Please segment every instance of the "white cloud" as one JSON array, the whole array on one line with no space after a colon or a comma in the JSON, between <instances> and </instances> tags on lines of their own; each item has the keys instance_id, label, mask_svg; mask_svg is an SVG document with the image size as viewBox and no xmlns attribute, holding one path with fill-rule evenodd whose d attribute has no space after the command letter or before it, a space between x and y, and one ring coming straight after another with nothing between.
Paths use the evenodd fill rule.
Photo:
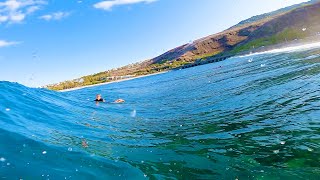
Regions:
<instances>
[{"instance_id":1,"label":"white cloud","mask_svg":"<svg viewBox=\"0 0 320 180\"><path fill-rule=\"evenodd\" d=\"M61 19L66 17L70 15L70 13L68 12L55 12L55 13L44 15L39 17L39 18L47 21L54 20L61 20Z\"/></svg>"},{"instance_id":2,"label":"white cloud","mask_svg":"<svg viewBox=\"0 0 320 180\"><path fill-rule=\"evenodd\" d=\"M18 42L11 42L3 40L0 40L0 48L4 47L13 46L11 45L21 44Z\"/></svg>"},{"instance_id":3,"label":"white cloud","mask_svg":"<svg viewBox=\"0 0 320 180\"><path fill-rule=\"evenodd\" d=\"M102 1L98 3L94 4L94 7L98 9L109 10L110 10L115 6L126 5L140 3L149 3L157 1L155 0L104 0L106 1Z\"/></svg>"},{"instance_id":4,"label":"white cloud","mask_svg":"<svg viewBox=\"0 0 320 180\"><path fill-rule=\"evenodd\" d=\"M43 0L5 0L4 2L0 2L0 23L18 23L23 21L27 16L40 9L40 5L41 6L47 3Z\"/></svg>"}]
</instances>

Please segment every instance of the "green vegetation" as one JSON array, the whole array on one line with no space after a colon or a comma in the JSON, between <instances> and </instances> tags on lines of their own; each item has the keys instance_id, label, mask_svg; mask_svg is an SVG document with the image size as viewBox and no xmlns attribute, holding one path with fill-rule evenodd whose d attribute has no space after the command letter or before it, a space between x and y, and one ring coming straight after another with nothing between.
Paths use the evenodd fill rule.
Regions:
<instances>
[{"instance_id":1,"label":"green vegetation","mask_svg":"<svg viewBox=\"0 0 320 180\"><path fill-rule=\"evenodd\" d=\"M99 73L82 77L81 78L68 81L66 81L56 84L48 85L47 88L53 90L61 90L79 87L97 84L114 81L121 79L121 76L125 76L132 75L129 77L134 77L151 74L170 70L176 68L180 67L187 63L188 62L175 60L173 61L161 61L160 63L152 64L144 68L135 68L138 70L132 71L129 75L129 67L125 67L117 69Z\"/></svg>"},{"instance_id":2,"label":"green vegetation","mask_svg":"<svg viewBox=\"0 0 320 180\"><path fill-rule=\"evenodd\" d=\"M206 58L214 56L218 54L219 53L221 53L217 51L217 52L212 53L208 53L200 55L195 56L194 59L206 59Z\"/></svg>"},{"instance_id":3,"label":"green vegetation","mask_svg":"<svg viewBox=\"0 0 320 180\"><path fill-rule=\"evenodd\" d=\"M249 42L245 44L238 46L236 46L232 51L231 49L230 53L236 54L243 51L248 51L253 48L260 48L258 47L273 45L281 43L288 41L291 41L297 39L301 39L307 37L308 34L304 32L300 29L295 29L289 28L291 29L286 29L283 31L270 37L262 38L257 39Z\"/></svg>"}]
</instances>

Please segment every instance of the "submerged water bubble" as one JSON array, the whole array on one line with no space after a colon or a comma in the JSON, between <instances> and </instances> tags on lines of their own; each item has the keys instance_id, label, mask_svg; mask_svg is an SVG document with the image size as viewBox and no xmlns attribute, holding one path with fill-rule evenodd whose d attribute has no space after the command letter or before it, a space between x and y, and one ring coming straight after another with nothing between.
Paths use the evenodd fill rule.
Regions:
<instances>
[{"instance_id":1,"label":"submerged water bubble","mask_svg":"<svg viewBox=\"0 0 320 180\"><path fill-rule=\"evenodd\" d=\"M1 162L5 162L7 160L3 157L1 157L0 160Z\"/></svg>"},{"instance_id":2,"label":"submerged water bubble","mask_svg":"<svg viewBox=\"0 0 320 180\"><path fill-rule=\"evenodd\" d=\"M135 116L136 118L136 110L133 110L130 115L130 116L134 118Z\"/></svg>"},{"instance_id":3,"label":"submerged water bubble","mask_svg":"<svg viewBox=\"0 0 320 180\"><path fill-rule=\"evenodd\" d=\"M278 154L279 152L279 150L274 150L273 153Z\"/></svg>"},{"instance_id":4,"label":"submerged water bubble","mask_svg":"<svg viewBox=\"0 0 320 180\"><path fill-rule=\"evenodd\" d=\"M262 67L263 67L267 66L264 64L259 65Z\"/></svg>"},{"instance_id":5,"label":"submerged water bubble","mask_svg":"<svg viewBox=\"0 0 320 180\"><path fill-rule=\"evenodd\" d=\"M314 150L311 148L306 149L310 152L312 152Z\"/></svg>"},{"instance_id":6,"label":"submerged water bubble","mask_svg":"<svg viewBox=\"0 0 320 180\"><path fill-rule=\"evenodd\" d=\"M251 63L253 60L254 59L250 59L247 61Z\"/></svg>"},{"instance_id":7,"label":"submerged water bubble","mask_svg":"<svg viewBox=\"0 0 320 180\"><path fill-rule=\"evenodd\" d=\"M42 154L47 154L47 151L43 151Z\"/></svg>"},{"instance_id":8,"label":"submerged water bubble","mask_svg":"<svg viewBox=\"0 0 320 180\"><path fill-rule=\"evenodd\" d=\"M285 141L281 141L280 144L283 145L286 143Z\"/></svg>"},{"instance_id":9,"label":"submerged water bubble","mask_svg":"<svg viewBox=\"0 0 320 180\"><path fill-rule=\"evenodd\" d=\"M6 108L5 111L10 111L11 109L10 108Z\"/></svg>"},{"instance_id":10,"label":"submerged water bubble","mask_svg":"<svg viewBox=\"0 0 320 180\"><path fill-rule=\"evenodd\" d=\"M68 151L72 151L73 150L70 146L68 149Z\"/></svg>"}]
</instances>

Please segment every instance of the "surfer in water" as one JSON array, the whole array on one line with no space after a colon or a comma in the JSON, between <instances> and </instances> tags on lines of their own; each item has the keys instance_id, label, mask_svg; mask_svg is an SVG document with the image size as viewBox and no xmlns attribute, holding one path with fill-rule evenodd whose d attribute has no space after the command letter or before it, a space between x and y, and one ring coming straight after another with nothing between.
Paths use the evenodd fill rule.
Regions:
<instances>
[{"instance_id":1,"label":"surfer in water","mask_svg":"<svg viewBox=\"0 0 320 180\"><path fill-rule=\"evenodd\" d=\"M98 103L99 102L104 102L106 101L102 98L101 94L97 94L96 97L95 101ZM123 103L126 101L122 99L118 99L113 102L115 103Z\"/></svg>"}]
</instances>

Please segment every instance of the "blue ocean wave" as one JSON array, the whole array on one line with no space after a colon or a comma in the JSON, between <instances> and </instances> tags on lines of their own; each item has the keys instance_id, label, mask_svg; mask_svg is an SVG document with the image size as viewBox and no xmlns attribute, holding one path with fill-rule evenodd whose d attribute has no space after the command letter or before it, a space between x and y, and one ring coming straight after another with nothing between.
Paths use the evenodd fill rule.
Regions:
<instances>
[{"instance_id":1,"label":"blue ocean wave","mask_svg":"<svg viewBox=\"0 0 320 180\"><path fill-rule=\"evenodd\" d=\"M168 178L181 179L254 179L287 178L302 179L306 177L313 179L320 177L319 155L320 141L320 54L320 49L311 49L303 51L286 53L274 53L260 54L244 57L236 57L216 63L123 82L66 92L57 92L39 88L29 88L16 83L0 82L0 177L10 179L134 179L164 179ZM93 101L96 94L101 94L108 102L97 104ZM117 104L111 102L119 98L125 99L127 103Z\"/></svg>"}]
</instances>

